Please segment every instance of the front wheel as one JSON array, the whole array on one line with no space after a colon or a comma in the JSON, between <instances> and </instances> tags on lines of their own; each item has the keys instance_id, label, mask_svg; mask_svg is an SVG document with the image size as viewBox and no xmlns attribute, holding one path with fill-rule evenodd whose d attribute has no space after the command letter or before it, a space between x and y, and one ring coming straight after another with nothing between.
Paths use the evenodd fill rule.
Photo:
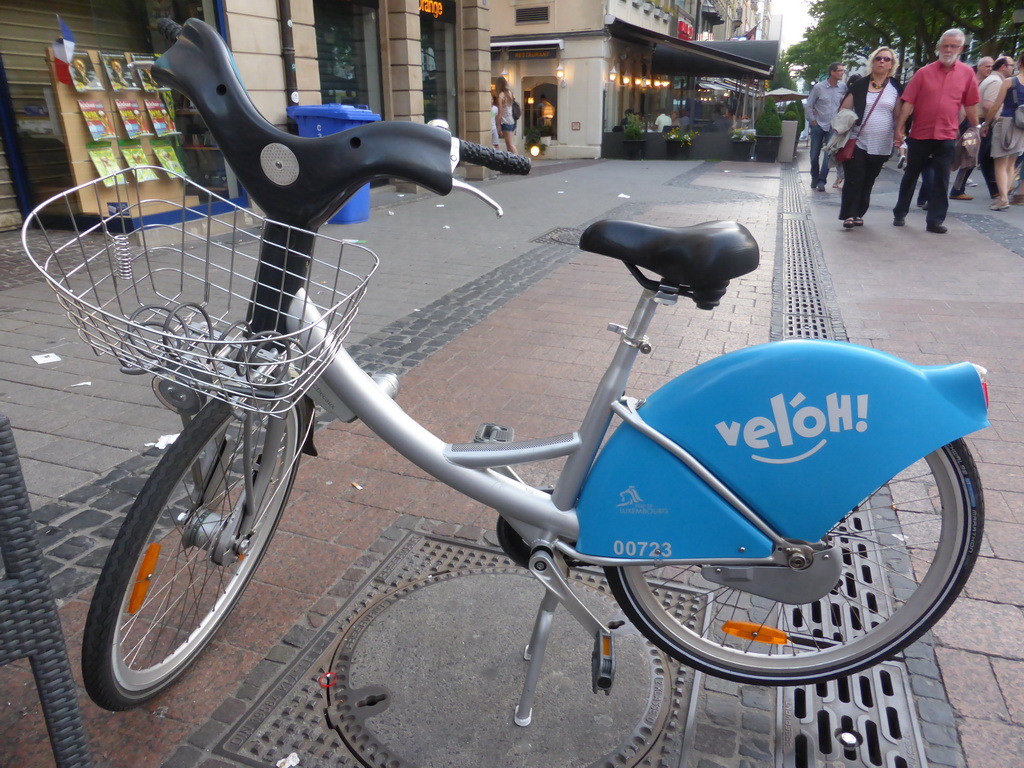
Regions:
<instances>
[{"instance_id":1,"label":"front wheel","mask_svg":"<svg viewBox=\"0 0 1024 768\"><path fill-rule=\"evenodd\" d=\"M648 639L679 661L719 678L760 685L805 685L848 675L889 658L925 633L944 614L960 592L977 558L983 527L983 494L974 462L963 440L956 440L915 463L873 493L835 526L828 536L840 548L843 564L839 581L825 597L806 605L785 604L704 580L700 566L631 566L606 568L609 584L623 611Z\"/></svg>"},{"instance_id":2,"label":"front wheel","mask_svg":"<svg viewBox=\"0 0 1024 768\"><path fill-rule=\"evenodd\" d=\"M279 417L237 412L224 403L212 400L187 426L156 467L126 517L100 575L88 615L83 639L82 662L85 686L93 701L112 712L136 707L166 689L191 664L226 619L252 577L274 533L289 496L310 420L306 408L294 408Z\"/></svg>"}]
</instances>

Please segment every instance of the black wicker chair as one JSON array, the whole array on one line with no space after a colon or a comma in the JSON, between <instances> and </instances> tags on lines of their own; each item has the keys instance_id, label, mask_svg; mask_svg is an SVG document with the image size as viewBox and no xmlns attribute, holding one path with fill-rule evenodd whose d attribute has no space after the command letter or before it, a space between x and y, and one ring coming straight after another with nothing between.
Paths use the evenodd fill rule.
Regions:
<instances>
[{"instance_id":1,"label":"black wicker chair","mask_svg":"<svg viewBox=\"0 0 1024 768\"><path fill-rule=\"evenodd\" d=\"M74 682L57 610L43 563L13 435L8 418L0 413L0 548L5 572L0 580L0 666L21 658L30 659L56 763L60 767L85 767L91 764Z\"/></svg>"}]
</instances>

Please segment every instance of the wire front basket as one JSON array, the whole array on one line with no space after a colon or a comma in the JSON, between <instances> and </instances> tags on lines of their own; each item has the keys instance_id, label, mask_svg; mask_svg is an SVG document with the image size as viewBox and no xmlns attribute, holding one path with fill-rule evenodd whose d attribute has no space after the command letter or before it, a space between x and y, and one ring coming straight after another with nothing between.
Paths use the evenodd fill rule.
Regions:
<instances>
[{"instance_id":1,"label":"wire front basket","mask_svg":"<svg viewBox=\"0 0 1024 768\"><path fill-rule=\"evenodd\" d=\"M369 279L378 264L377 256L360 245L271 222L226 200L180 176L181 197L147 197L146 187L127 169L60 194L33 210L23 229L23 246L34 264L45 277L80 335L97 353L113 355L127 373L148 372L245 409L267 413L283 413L309 389L335 355L349 331ZM289 253L289 264L305 261L309 268L306 275L278 273L273 282L290 287L269 294L262 287L258 306L253 304L265 228L269 223L276 232L274 242ZM76 225L76 202L87 200L108 213L88 228ZM272 318L273 331L253 333L249 321L255 311ZM45 237L28 240L29 229L39 229Z\"/></svg>"}]
</instances>

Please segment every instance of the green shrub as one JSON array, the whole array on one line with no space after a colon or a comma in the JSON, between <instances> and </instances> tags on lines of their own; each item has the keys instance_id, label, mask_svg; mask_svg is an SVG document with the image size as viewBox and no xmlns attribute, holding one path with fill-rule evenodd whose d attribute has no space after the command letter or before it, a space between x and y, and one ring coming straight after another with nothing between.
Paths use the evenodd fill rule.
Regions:
<instances>
[{"instance_id":1,"label":"green shrub","mask_svg":"<svg viewBox=\"0 0 1024 768\"><path fill-rule=\"evenodd\" d=\"M639 116L635 114L630 114L624 127L624 140L639 140L644 138L644 129L643 124Z\"/></svg>"},{"instance_id":2,"label":"green shrub","mask_svg":"<svg viewBox=\"0 0 1024 768\"><path fill-rule=\"evenodd\" d=\"M801 135L804 129L805 117L803 109L799 102L791 102L790 106L788 107L783 116L783 120L795 120L798 124L797 131L797 135Z\"/></svg>"},{"instance_id":3,"label":"green shrub","mask_svg":"<svg viewBox=\"0 0 1024 768\"><path fill-rule=\"evenodd\" d=\"M766 105L756 123L755 128L757 136L780 136L782 128L781 123L781 119L776 109L771 105Z\"/></svg>"}]
</instances>

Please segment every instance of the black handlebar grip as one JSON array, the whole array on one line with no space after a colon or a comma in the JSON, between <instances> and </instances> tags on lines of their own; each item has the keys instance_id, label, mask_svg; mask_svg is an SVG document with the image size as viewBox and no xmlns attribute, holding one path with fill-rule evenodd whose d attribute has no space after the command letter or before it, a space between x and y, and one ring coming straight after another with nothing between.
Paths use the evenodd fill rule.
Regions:
<instances>
[{"instance_id":1,"label":"black handlebar grip","mask_svg":"<svg viewBox=\"0 0 1024 768\"><path fill-rule=\"evenodd\" d=\"M460 158L465 161L504 173L519 175L529 175L532 164L530 158L526 156L513 154L463 140L460 140Z\"/></svg>"},{"instance_id":2,"label":"black handlebar grip","mask_svg":"<svg viewBox=\"0 0 1024 768\"><path fill-rule=\"evenodd\" d=\"M163 17L158 20L157 27L158 31L164 36L167 41L173 44L178 38L182 30L182 26L178 24L168 17Z\"/></svg>"}]
</instances>

